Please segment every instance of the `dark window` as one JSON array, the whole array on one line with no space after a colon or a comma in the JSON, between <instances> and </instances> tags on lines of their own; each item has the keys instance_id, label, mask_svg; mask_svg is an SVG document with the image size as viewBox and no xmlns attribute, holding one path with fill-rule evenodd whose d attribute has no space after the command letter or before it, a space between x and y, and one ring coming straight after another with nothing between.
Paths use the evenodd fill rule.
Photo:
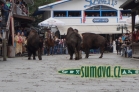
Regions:
<instances>
[{"instance_id":1,"label":"dark window","mask_svg":"<svg viewBox=\"0 0 139 92\"><path fill-rule=\"evenodd\" d=\"M66 11L54 11L54 17L66 17L67 13Z\"/></svg>"},{"instance_id":2,"label":"dark window","mask_svg":"<svg viewBox=\"0 0 139 92\"><path fill-rule=\"evenodd\" d=\"M117 16L117 11L102 11L102 16L104 17L107 16L105 17L112 16Z\"/></svg>"},{"instance_id":3,"label":"dark window","mask_svg":"<svg viewBox=\"0 0 139 92\"><path fill-rule=\"evenodd\" d=\"M68 11L68 17L81 17L81 11Z\"/></svg>"},{"instance_id":4,"label":"dark window","mask_svg":"<svg viewBox=\"0 0 139 92\"><path fill-rule=\"evenodd\" d=\"M86 17L99 17L100 15L100 11L85 11Z\"/></svg>"},{"instance_id":5,"label":"dark window","mask_svg":"<svg viewBox=\"0 0 139 92\"><path fill-rule=\"evenodd\" d=\"M131 15L131 11L129 10L123 10L121 12L123 17L124 16L130 16Z\"/></svg>"}]
</instances>

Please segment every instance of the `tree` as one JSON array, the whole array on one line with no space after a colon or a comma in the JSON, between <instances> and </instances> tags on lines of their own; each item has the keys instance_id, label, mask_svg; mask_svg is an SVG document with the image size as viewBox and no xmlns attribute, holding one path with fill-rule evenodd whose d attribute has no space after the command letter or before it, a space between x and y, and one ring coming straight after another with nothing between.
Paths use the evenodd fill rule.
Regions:
<instances>
[{"instance_id":1,"label":"tree","mask_svg":"<svg viewBox=\"0 0 139 92\"><path fill-rule=\"evenodd\" d=\"M40 6L50 4L48 3L52 3L59 0L34 0L34 4L33 5L29 5L29 8L30 14L33 14L36 9Z\"/></svg>"},{"instance_id":2,"label":"tree","mask_svg":"<svg viewBox=\"0 0 139 92\"><path fill-rule=\"evenodd\" d=\"M31 16L36 10L37 10L39 6L48 5L46 4L52 3L56 1L60 1L58 0L34 0L34 4L33 5L29 5L29 11ZM42 15L39 15L34 17L35 18L35 22L31 25L36 26L37 26L40 21L41 23L42 19Z\"/></svg>"}]
</instances>

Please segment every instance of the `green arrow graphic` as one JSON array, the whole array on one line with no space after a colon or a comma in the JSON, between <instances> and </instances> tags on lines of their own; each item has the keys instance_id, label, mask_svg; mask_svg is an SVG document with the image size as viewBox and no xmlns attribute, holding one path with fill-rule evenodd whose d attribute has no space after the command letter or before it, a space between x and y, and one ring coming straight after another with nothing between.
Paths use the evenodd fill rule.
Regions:
<instances>
[{"instance_id":1,"label":"green arrow graphic","mask_svg":"<svg viewBox=\"0 0 139 92\"><path fill-rule=\"evenodd\" d=\"M74 75L80 75L80 69L69 69L67 70L62 70L58 71L59 73L64 74L68 74L71 75L69 74Z\"/></svg>"}]
</instances>

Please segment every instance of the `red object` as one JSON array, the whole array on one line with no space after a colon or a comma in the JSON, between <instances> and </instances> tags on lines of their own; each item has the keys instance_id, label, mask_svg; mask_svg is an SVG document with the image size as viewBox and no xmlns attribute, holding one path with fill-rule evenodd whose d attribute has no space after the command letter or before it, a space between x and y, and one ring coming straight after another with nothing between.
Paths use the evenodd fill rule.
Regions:
<instances>
[{"instance_id":1,"label":"red object","mask_svg":"<svg viewBox=\"0 0 139 92\"><path fill-rule=\"evenodd\" d=\"M85 23L86 19L86 15L84 11L83 18L82 22Z\"/></svg>"},{"instance_id":2,"label":"red object","mask_svg":"<svg viewBox=\"0 0 139 92\"><path fill-rule=\"evenodd\" d=\"M122 12L120 10L120 20L122 20Z\"/></svg>"},{"instance_id":3,"label":"red object","mask_svg":"<svg viewBox=\"0 0 139 92\"><path fill-rule=\"evenodd\" d=\"M19 35L19 39L18 43L22 43L21 37Z\"/></svg>"},{"instance_id":4,"label":"red object","mask_svg":"<svg viewBox=\"0 0 139 92\"><path fill-rule=\"evenodd\" d=\"M137 31L136 36L136 41L138 41L139 39L139 31Z\"/></svg>"}]
</instances>

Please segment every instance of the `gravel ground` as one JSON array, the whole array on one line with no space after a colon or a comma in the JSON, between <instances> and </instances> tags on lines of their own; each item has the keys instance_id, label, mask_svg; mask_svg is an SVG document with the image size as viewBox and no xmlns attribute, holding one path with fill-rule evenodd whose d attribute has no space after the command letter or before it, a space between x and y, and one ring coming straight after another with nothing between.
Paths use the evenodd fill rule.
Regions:
<instances>
[{"instance_id":1,"label":"gravel ground","mask_svg":"<svg viewBox=\"0 0 139 92\"><path fill-rule=\"evenodd\" d=\"M115 54L111 53L104 54L104 57L101 59L97 58L100 56L97 54L93 54L87 59L83 58L83 59L77 61L73 60L69 60L69 55L63 55L45 56L41 57L44 59L41 61L39 61L38 58L35 60L27 60L27 57L8 58L8 60L3 62L1 57L0 66L0 92L139 92L139 75L123 76L120 78L81 78L81 76L76 76L59 74L58 71L64 69L81 68L81 66L89 65L92 66L97 65L97 66L101 65L114 66L119 65L123 68L139 69L139 62L138 60L134 60L130 58L125 58ZM85 57L84 54L83 57Z\"/></svg>"}]
</instances>

